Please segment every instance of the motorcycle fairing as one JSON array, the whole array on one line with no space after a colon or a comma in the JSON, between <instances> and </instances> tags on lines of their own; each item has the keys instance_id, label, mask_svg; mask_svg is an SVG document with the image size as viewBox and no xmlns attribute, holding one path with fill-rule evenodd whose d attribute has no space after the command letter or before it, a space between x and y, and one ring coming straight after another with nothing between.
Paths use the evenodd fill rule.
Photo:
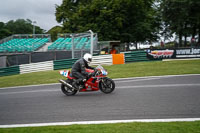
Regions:
<instances>
[{"instance_id":1,"label":"motorcycle fairing","mask_svg":"<svg viewBox=\"0 0 200 133\"><path fill-rule=\"evenodd\" d=\"M63 76L68 78L71 79L75 79L75 78L70 76L70 70L62 70L60 71L59 71L62 76L63 74Z\"/></svg>"},{"instance_id":2,"label":"motorcycle fairing","mask_svg":"<svg viewBox=\"0 0 200 133\"><path fill-rule=\"evenodd\" d=\"M69 77L68 76L70 73L70 71L68 70L62 70L58 72L65 77Z\"/></svg>"}]
</instances>

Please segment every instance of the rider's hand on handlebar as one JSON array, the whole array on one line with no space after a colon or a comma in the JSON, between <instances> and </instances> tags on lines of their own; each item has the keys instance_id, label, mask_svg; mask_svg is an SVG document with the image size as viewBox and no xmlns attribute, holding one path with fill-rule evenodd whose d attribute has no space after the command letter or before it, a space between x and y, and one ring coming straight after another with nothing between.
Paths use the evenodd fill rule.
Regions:
<instances>
[{"instance_id":1,"label":"rider's hand on handlebar","mask_svg":"<svg viewBox=\"0 0 200 133\"><path fill-rule=\"evenodd\" d=\"M94 69L94 72L93 73L89 73L88 76L89 77L95 76L96 74L99 70L98 69Z\"/></svg>"}]
</instances>

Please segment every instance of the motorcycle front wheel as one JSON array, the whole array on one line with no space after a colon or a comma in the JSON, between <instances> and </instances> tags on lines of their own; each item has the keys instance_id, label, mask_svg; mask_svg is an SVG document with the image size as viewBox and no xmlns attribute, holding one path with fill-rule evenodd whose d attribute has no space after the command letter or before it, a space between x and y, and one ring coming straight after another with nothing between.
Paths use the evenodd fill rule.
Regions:
<instances>
[{"instance_id":1,"label":"motorcycle front wheel","mask_svg":"<svg viewBox=\"0 0 200 133\"><path fill-rule=\"evenodd\" d=\"M71 96L76 94L77 92L77 90L72 90L66 86L62 84L61 85L61 89L64 94L68 96Z\"/></svg>"},{"instance_id":2,"label":"motorcycle front wheel","mask_svg":"<svg viewBox=\"0 0 200 133\"><path fill-rule=\"evenodd\" d=\"M113 80L109 78L106 78L102 79L99 83L99 87L102 92L107 94L113 92L115 88L115 84Z\"/></svg>"}]
</instances>

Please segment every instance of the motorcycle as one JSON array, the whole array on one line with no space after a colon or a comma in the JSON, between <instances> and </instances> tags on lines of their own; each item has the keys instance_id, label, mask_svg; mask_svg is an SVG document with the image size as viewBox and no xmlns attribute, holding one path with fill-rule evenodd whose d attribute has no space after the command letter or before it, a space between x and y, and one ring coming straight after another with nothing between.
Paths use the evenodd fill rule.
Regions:
<instances>
[{"instance_id":1,"label":"motorcycle","mask_svg":"<svg viewBox=\"0 0 200 133\"><path fill-rule=\"evenodd\" d=\"M115 82L111 79L107 77L108 73L101 65L98 65L95 69L95 70L90 69L86 69L86 72L91 73L92 73L93 76L89 77L87 81L85 82L83 87L82 88L77 90L73 85L74 81L75 83L77 79L74 77L70 76L70 70L64 70L58 72L63 76L67 78L66 80L60 79L59 81L61 84L61 89L64 94L68 96L70 96L75 95L78 91L80 92L84 92L99 91L99 90L106 94L113 92L115 88Z\"/></svg>"}]
</instances>

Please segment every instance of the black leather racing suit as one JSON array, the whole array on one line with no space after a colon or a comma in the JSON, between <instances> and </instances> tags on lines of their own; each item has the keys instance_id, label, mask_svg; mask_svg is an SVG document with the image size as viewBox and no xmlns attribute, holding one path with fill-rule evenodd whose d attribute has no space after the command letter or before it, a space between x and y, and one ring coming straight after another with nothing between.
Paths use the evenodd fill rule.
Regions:
<instances>
[{"instance_id":1,"label":"black leather racing suit","mask_svg":"<svg viewBox=\"0 0 200 133\"><path fill-rule=\"evenodd\" d=\"M77 80L78 78L77 83L82 83L82 82L85 78L86 80L89 74L88 71L87 73L85 69L87 68L90 69L94 69L94 68L89 66L87 62L82 58L78 60L77 60L72 67L71 73L72 75L70 76L77 78Z\"/></svg>"}]
</instances>

